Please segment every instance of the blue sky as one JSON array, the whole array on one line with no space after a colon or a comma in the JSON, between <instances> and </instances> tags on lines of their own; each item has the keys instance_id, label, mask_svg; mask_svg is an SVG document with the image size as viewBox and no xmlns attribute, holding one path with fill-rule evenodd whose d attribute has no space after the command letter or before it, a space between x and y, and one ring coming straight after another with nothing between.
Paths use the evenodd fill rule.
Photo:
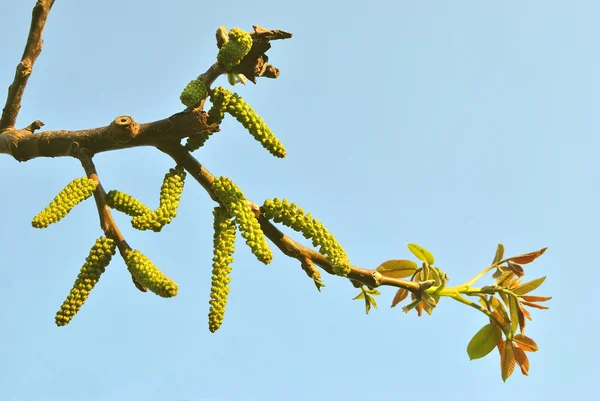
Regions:
<instances>
[{"instance_id":1,"label":"blue sky","mask_svg":"<svg viewBox=\"0 0 600 401\"><path fill-rule=\"evenodd\" d=\"M511 394L528 401L582 397L599 392L594 311L594 256L598 241L598 105L600 101L598 2L525 1L467 2L416 1L344 2L307 1L275 3L112 0L89 2L57 0L44 33L44 47L28 85L18 123L21 128L40 118L48 129L81 129L107 125L118 115L130 115L140 122L157 120L182 110L180 90L215 60L214 30L221 25L251 29L252 24L294 32L291 40L273 43L269 61L282 70L280 78L236 89L260 114L287 147L287 159L274 159L231 118L196 156L213 174L231 177L253 201L287 196L325 223L346 249L353 264L373 269L384 260L411 257L405 245L411 241L429 248L455 285L467 280L491 262L498 241L513 255L549 246L545 255L526 269L527 277L549 276L537 293L553 296L548 311L535 311L526 333L537 341L541 351L530 355L530 377L516 373L505 383L501 381L497 351L484 359L470 362L465 350L470 338L487 321L481 313L444 299L432 316L420 317L389 307L395 290L383 288L378 309L365 316L363 303L350 300L359 292L340 277L324 276L327 287L319 294L296 262L276 252L272 265L262 266L240 242L237 248L225 323L215 335L206 329L212 252L212 201L192 179L187 182L178 218L160 234L136 232L122 214L116 218L129 244L143 252L180 285L178 297L167 300L135 290L122 260L117 256L76 318L67 327L56 328L53 317L69 290L94 240L101 234L93 201L85 201L59 224L35 231L29 222L66 183L84 174L76 159L38 159L20 164L4 154L0 161L4 175L0 209L0 317L0 386L3 400L221 401L230 400L394 400L421 397L443 400L480 399L503 400ZM95 162L105 189L120 189L155 207L162 176L174 163L155 149L136 149L98 155ZM23 51L33 0L0 4L0 84L7 88Z\"/></svg>"}]
</instances>

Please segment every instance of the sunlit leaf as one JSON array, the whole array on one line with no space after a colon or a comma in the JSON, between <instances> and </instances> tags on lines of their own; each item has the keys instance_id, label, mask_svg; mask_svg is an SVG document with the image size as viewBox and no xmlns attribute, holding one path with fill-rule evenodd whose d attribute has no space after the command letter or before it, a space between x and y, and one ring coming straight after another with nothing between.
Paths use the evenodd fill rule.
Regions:
<instances>
[{"instance_id":1,"label":"sunlit leaf","mask_svg":"<svg viewBox=\"0 0 600 401\"><path fill-rule=\"evenodd\" d=\"M508 322L510 322L510 319L508 314L506 310L500 301L500 300L493 296L491 296L490 299L490 303L493 309L497 312Z\"/></svg>"},{"instance_id":2,"label":"sunlit leaf","mask_svg":"<svg viewBox=\"0 0 600 401\"><path fill-rule=\"evenodd\" d=\"M519 347L525 351L532 352L536 352L538 349L538 347L534 340L522 334L516 334L513 339L517 343Z\"/></svg>"},{"instance_id":3,"label":"sunlit leaf","mask_svg":"<svg viewBox=\"0 0 600 401\"><path fill-rule=\"evenodd\" d=\"M370 311L371 307L370 297L366 296L368 297L365 297L365 301L366 313L367 315Z\"/></svg>"},{"instance_id":4,"label":"sunlit leaf","mask_svg":"<svg viewBox=\"0 0 600 401\"><path fill-rule=\"evenodd\" d=\"M492 264L494 264L498 262L503 259L504 253L504 247L503 245L499 243L497 247L497 248L494 259Z\"/></svg>"},{"instance_id":5,"label":"sunlit leaf","mask_svg":"<svg viewBox=\"0 0 600 401\"><path fill-rule=\"evenodd\" d=\"M502 337L502 332L499 327L495 324L490 323L482 327L472 338L467 347L467 352L471 360L482 358L487 355L495 348Z\"/></svg>"},{"instance_id":6,"label":"sunlit leaf","mask_svg":"<svg viewBox=\"0 0 600 401\"><path fill-rule=\"evenodd\" d=\"M512 292L518 295L524 295L534 290L540 286L544 281L547 277L545 276L520 285L512 290Z\"/></svg>"},{"instance_id":7,"label":"sunlit leaf","mask_svg":"<svg viewBox=\"0 0 600 401\"><path fill-rule=\"evenodd\" d=\"M509 302L508 297L506 294L502 293L498 293L498 294L506 306L509 306Z\"/></svg>"},{"instance_id":8,"label":"sunlit leaf","mask_svg":"<svg viewBox=\"0 0 600 401\"><path fill-rule=\"evenodd\" d=\"M513 274L512 270L510 270L503 273L498 277L497 278L497 285L500 286L507 286L504 284L510 280L510 279L514 278L514 272Z\"/></svg>"},{"instance_id":9,"label":"sunlit leaf","mask_svg":"<svg viewBox=\"0 0 600 401\"><path fill-rule=\"evenodd\" d=\"M393 299L391 307L395 307L398 303L402 302L407 296L408 294L408 290L403 288L402 288L400 289L399 289Z\"/></svg>"},{"instance_id":10,"label":"sunlit leaf","mask_svg":"<svg viewBox=\"0 0 600 401\"><path fill-rule=\"evenodd\" d=\"M532 262L537 258L543 254L547 249L548 248L544 248L537 251L524 254L513 257L509 259L515 263L520 264L527 264Z\"/></svg>"},{"instance_id":11,"label":"sunlit leaf","mask_svg":"<svg viewBox=\"0 0 600 401\"><path fill-rule=\"evenodd\" d=\"M376 296L381 295L380 291L379 291L376 289L367 289L364 291L368 294L370 294Z\"/></svg>"},{"instance_id":12,"label":"sunlit leaf","mask_svg":"<svg viewBox=\"0 0 600 401\"><path fill-rule=\"evenodd\" d=\"M529 361L527 356L521 348L515 347L513 349L515 356L516 361L519 366L520 366L522 374L526 376L528 376L529 366Z\"/></svg>"},{"instance_id":13,"label":"sunlit leaf","mask_svg":"<svg viewBox=\"0 0 600 401\"><path fill-rule=\"evenodd\" d=\"M408 244L408 247L411 252L420 260L429 264L432 265L434 264L434 257L431 253L431 252L424 248L418 245L414 244Z\"/></svg>"},{"instance_id":14,"label":"sunlit leaf","mask_svg":"<svg viewBox=\"0 0 600 401\"><path fill-rule=\"evenodd\" d=\"M524 301L531 302L544 302L549 300L553 298L551 297L533 296L521 296L521 297Z\"/></svg>"},{"instance_id":15,"label":"sunlit leaf","mask_svg":"<svg viewBox=\"0 0 600 401\"><path fill-rule=\"evenodd\" d=\"M408 277L415 273L419 266L414 261L408 260L389 260L383 263L375 270L383 275L388 277L395 278L403 278Z\"/></svg>"},{"instance_id":16,"label":"sunlit leaf","mask_svg":"<svg viewBox=\"0 0 600 401\"><path fill-rule=\"evenodd\" d=\"M428 293L424 292L422 295L422 299L426 305L427 305L433 309L434 308L437 306L437 303L433 296ZM429 312L428 310L429 314L432 314Z\"/></svg>"},{"instance_id":17,"label":"sunlit leaf","mask_svg":"<svg viewBox=\"0 0 600 401\"><path fill-rule=\"evenodd\" d=\"M510 296L508 300L509 304L510 317L511 325L511 332L515 334L519 326L519 313L518 302L516 298L512 296Z\"/></svg>"},{"instance_id":18,"label":"sunlit leaf","mask_svg":"<svg viewBox=\"0 0 600 401\"><path fill-rule=\"evenodd\" d=\"M550 308L548 307L533 303L524 301L522 301L522 304L528 306L539 309L546 310Z\"/></svg>"},{"instance_id":19,"label":"sunlit leaf","mask_svg":"<svg viewBox=\"0 0 600 401\"><path fill-rule=\"evenodd\" d=\"M511 376L514 370L516 362L512 341L506 341L502 347L501 358L501 370L503 382L507 380L507 378Z\"/></svg>"}]
</instances>

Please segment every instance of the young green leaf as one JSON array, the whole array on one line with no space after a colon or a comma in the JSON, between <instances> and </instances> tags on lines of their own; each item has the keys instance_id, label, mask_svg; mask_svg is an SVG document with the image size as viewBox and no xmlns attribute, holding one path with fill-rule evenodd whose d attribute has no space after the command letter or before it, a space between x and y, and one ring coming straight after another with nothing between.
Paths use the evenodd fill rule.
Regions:
<instances>
[{"instance_id":1,"label":"young green leaf","mask_svg":"<svg viewBox=\"0 0 600 401\"><path fill-rule=\"evenodd\" d=\"M487 355L495 348L502 337L502 332L499 327L495 324L490 323L482 327L474 336L469 343L467 348L467 352L471 360L482 358Z\"/></svg>"},{"instance_id":2,"label":"young green leaf","mask_svg":"<svg viewBox=\"0 0 600 401\"><path fill-rule=\"evenodd\" d=\"M514 297L509 295L508 300L508 304L510 313L511 327L511 332L514 334L517 330L519 326L519 316L520 310L518 306L518 300Z\"/></svg>"},{"instance_id":3,"label":"young green leaf","mask_svg":"<svg viewBox=\"0 0 600 401\"><path fill-rule=\"evenodd\" d=\"M418 265L414 262L410 260L389 260L383 263L375 270L383 275L388 277L395 278L403 278L411 276L418 269Z\"/></svg>"},{"instance_id":4,"label":"young green leaf","mask_svg":"<svg viewBox=\"0 0 600 401\"><path fill-rule=\"evenodd\" d=\"M432 265L434 264L434 257L431 252L424 248L418 245L414 244L408 244L408 247L411 252L415 256L420 260L429 264Z\"/></svg>"},{"instance_id":5,"label":"young green leaf","mask_svg":"<svg viewBox=\"0 0 600 401\"><path fill-rule=\"evenodd\" d=\"M365 297L365 292L363 291L361 291L357 296L353 298L353 300L357 300L364 299Z\"/></svg>"},{"instance_id":6,"label":"young green leaf","mask_svg":"<svg viewBox=\"0 0 600 401\"><path fill-rule=\"evenodd\" d=\"M546 276L539 278L523 284L513 289L512 292L518 295L524 295L534 290L540 286L544 281L546 278Z\"/></svg>"}]
</instances>

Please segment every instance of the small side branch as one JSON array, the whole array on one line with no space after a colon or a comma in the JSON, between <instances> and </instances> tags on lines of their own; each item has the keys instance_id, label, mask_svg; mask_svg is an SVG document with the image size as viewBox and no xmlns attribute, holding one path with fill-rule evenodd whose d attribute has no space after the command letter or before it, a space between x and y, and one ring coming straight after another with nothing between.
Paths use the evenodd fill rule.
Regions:
<instances>
[{"instance_id":1,"label":"small side branch","mask_svg":"<svg viewBox=\"0 0 600 401\"><path fill-rule=\"evenodd\" d=\"M38 0L33 9L30 29L27 41L21 61L17 66L15 76L13 82L9 88L6 103L0 118L0 130L11 128L15 126L16 121L21 105L22 96L26 85L32 71L33 66L42 49L42 34L49 13L54 3L54 0Z\"/></svg>"}]
</instances>

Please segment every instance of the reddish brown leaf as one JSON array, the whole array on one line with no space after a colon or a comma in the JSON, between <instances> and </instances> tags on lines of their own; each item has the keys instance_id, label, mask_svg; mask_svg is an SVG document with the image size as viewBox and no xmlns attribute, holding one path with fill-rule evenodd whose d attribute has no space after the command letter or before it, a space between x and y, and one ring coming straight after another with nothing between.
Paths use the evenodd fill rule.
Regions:
<instances>
[{"instance_id":1,"label":"reddish brown leaf","mask_svg":"<svg viewBox=\"0 0 600 401\"><path fill-rule=\"evenodd\" d=\"M527 319L531 321L532 319L530 314L529 311L522 306L522 303L519 303L519 307L523 314Z\"/></svg>"},{"instance_id":2,"label":"reddish brown leaf","mask_svg":"<svg viewBox=\"0 0 600 401\"><path fill-rule=\"evenodd\" d=\"M417 312L419 317L423 316L422 315L423 307L424 303L422 302L420 302L415 308Z\"/></svg>"},{"instance_id":3,"label":"reddish brown leaf","mask_svg":"<svg viewBox=\"0 0 600 401\"><path fill-rule=\"evenodd\" d=\"M510 319L508 314L506 310L498 298L491 296L490 298L490 302L493 309L501 315L506 321L510 322Z\"/></svg>"},{"instance_id":4,"label":"reddish brown leaf","mask_svg":"<svg viewBox=\"0 0 600 401\"><path fill-rule=\"evenodd\" d=\"M524 254L509 258L509 260L513 261L514 263L521 264L527 264L532 262L537 258L543 254L547 249L548 248L544 248L537 251Z\"/></svg>"},{"instance_id":5,"label":"reddish brown leaf","mask_svg":"<svg viewBox=\"0 0 600 401\"><path fill-rule=\"evenodd\" d=\"M531 302L544 302L549 300L553 298L551 297L533 296L521 296L521 297L524 301Z\"/></svg>"},{"instance_id":6,"label":"reddish brown leaf","mask_svg":"<svg viewBox=\"0 0 600 401\"><path fill-rule=\"evenodd\" d=\"M502 355L504 344L504 340L501 338L497 345L498 350L500 354L500 356Z\"/></svg>"},{"instance_id":7,"label":"reddish brown leaf","mask_svg":"<svg viewBox=\"0 0 600 401\"><path fill-rule=\"evenodd\" d=\"M520 277L524 276L524 270L521 265L509 261L508 264L508 265L513 273L517 276Z\"/></svg>"},{"instance_id":8,"label":"reddish brown leaf","mask_svg":"<svg viewBox=\"0 0 600 401\"><path fill-rule=\"evenodd\" d=\"M524 305L526 305L535 308L545 310L550 308L545 306L544 306L529 302L524 301L520 302Z\"/></svg>"},{"instance_id":9,"label":"reddish brown leaf","mask_svg":"<svg viewBox=\"0 0 600 401\"><path fill-rule=\"evenodd\" d=\"M519 347L525 351L532 352L538 351L538 347L534 340L522 334L516 334L513 339L517 344Z\"/></svg>"},{"instance_id":10,"label":"reddish brown leaf","mask_svg":"<svg viewBox=\"0 0 600 401\"><path fill-rule=\"evenodd\" d=\"M502 347L501 358L501 370L503 382L507 380L507 378L511 376L515 368L516 360L513 346L512 341L506 341Z\"/></svg>"},{"instance_id":11,"label":"reddish brown leaf","mask_svg":"<svg viewBox=\"0 0 600 401\"><path fill-rule=\"evenodd\" d=\"M518 314L518 318L519 326L521 333L524 331L526 323L525 322L525 317L522 309L519 302L517 302L517 306L518 308L517 312Z\"/></svg>"},{"instance_id":12,"label":"reddish brown leaf","mask_svg":"<svg viewBox=\"0 0 600 401\"><path fill-rule=\"evenodd\" d=\"M403 301L407 296L409 291L403 288L402 288L400 289L399 289L393 299L391 307L393 308L394 307L399 303Z\"/></svg>"},{"instance_id":13,"label":"reddish brown leaf","mask_svg":"<svg viewBox=\"0 0 600 401\"><path fill-rule=\"evenodd\" d=\"M528 376L529 366L529 361L527 356L524 351L520 348L516 347L514 347L514 351L515 357L517 363L520 367L523 375Z\"/></svg>"}]
</instances>

